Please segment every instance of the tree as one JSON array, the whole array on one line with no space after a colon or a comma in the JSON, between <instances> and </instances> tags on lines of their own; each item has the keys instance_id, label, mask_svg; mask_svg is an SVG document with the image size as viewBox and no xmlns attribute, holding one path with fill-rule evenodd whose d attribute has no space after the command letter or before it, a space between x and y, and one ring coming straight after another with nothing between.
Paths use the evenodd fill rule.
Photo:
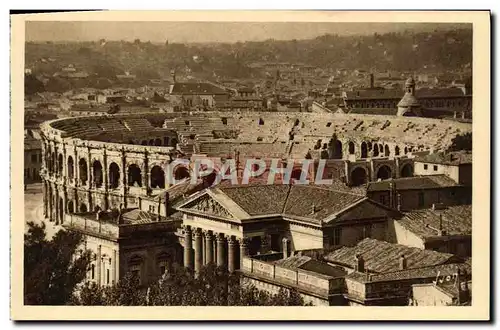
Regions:
<instances>
[{"instance_id":1,"label":"tree","mask_svg":"<svg viewBox=\"0 0 500 330\"><path fill-rule=\"evenodd\" d=\"M63 305L70 302L73 292L77 285L85 279L90 263L90 252L79 250L79 247L83 240L82 235L76 232L61 230L50 240L46 239L45 223L38 225L33 222L28 222L28 231L24 237L24 301L25 305Z\"/></svg>"},{"instance_id":2,"label":"tree","mask_svg":"<svg viewBox=\"0 0 500 330\"><path fill-rule=\"evenodd\" d=\"M45 88L43 82L37 79L34 75L30 74L26 75L25 76L25 94L27 95L31 95L40 92L44 92Z\"/></svg>"},{"instance_id":3,"label":"tree","mask_svg":"<svg viewBox=\"0 0 500 330\"><path fill-rule=\"evenodd\" d=\"M465 150L466 151L471 151L472 149L472 134L473 133L469 132L467 133L455 136L452 140L452 143L448 149L448 152Z\"/></svg>"}]
</instances>

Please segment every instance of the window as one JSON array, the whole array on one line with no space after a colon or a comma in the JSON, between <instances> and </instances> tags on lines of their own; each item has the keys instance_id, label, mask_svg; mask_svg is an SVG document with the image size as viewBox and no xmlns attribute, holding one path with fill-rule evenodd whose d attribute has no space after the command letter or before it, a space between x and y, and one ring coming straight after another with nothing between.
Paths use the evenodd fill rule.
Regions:
<instances>
[{"instance_id":1,"label":"window","mask_svg":"<svg viewBox=\"0 0 500 330\"><path fill-rule=\"evenodd\" d=\"M329 122L326 124L326 127L331 127L331 124L333 123Z\"/></svg>"},{"instance_id":2,"label":"window","mask_svg":"<svg viewBox=\"0 0 500 330\"><path fill-rule=\"evenodd\" d=\"M185 123L185 125L190 125L190 121L188 120L186 120Z\"/></svg>"},{"instance_id":3,"label":"window","mask_svg":"<svg viewBox=\"0 0 500 330\"><path fill-rule=\"evenodd\" d=\"M340 245L341 240L342 228L340 227L335 227L333 231L333 240L332 244L333 246L338 245Z\"/></svg>"},{"instance_id":4,"label":"window","mask_svg":"<svg viewBox=\"0 0 500 330\"><path fill-rule=\"evenodd\" d=\"M223 118L221 119L223 124L223 125L227 125L227 118Z\"/></svg>"},{"instance_id":5,"label":"window","mask_svg":"<svg viewBox=\"0 0 500 330\"><path fill-rule=\"evenodd\" d=\"M437 171L438 170L438 166L436 165L434 165L433 168L434 171Z\"/></svg>"},{"instance_id":6,"label":"window","mask_svg":"<svg viewBox=\"0 0 500 330\"><path fill-rule=\"evenodd\" d=\"M424 205L424 194L423 192L419 192L418 195L418 205L419 207L423 207Z\"/></svg>"},{"instance_id":7,"label":"window","mask_svg":"<svg viewBox=\"0 0 500 330\"><path fill-rule=\"evenodd\" d=\"M38 158L37 155L38 154L31 154L31 162L32 162L36 163Z\"/></svg>"},{"instance_id":8,"label":"window","mask_svg":"<svg viewBox=\"0 0 500 330\"><path fill-rule=\"evenodd\" d=\"M264 120L261 118L259 118L259 125L264 125Z\"/></svg>"},{"instance_id":9,"label":"window","mask_svg":"<svg viewBox=\"0 0 500 330\"><path fill-rule=\"evenodd\" d=\"M424 166L424 170L427 170L428 169L428 165L426 164L422 165Z\"/></svg>"}]
</instances>

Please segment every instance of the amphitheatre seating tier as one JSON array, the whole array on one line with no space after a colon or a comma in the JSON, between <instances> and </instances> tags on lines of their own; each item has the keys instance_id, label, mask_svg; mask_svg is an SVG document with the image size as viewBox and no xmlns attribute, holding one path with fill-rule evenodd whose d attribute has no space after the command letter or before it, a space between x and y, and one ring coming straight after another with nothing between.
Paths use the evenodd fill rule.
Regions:
<instances>
[{"instance_id":1,"label":"amphitheatre seating tier","mask_svg":"<svg viewBox=\"0 0 500 330\"><path fill-rule=\"evenodd\" d=\"M324 143L335 134L340 138L360 141L369 140L379 140L384 142L420 146L424 149L442 150L448 146L456 135L472 131L472 124L449 120L409 117L379 116L343 114L293 113L279 112L203 112L199 113L161 113L120 115L93 117L68 118L49 122L52 128L63 131L63 136L85 138L108 136L107 141L112 141L115 136L118 143L123 142L124 135L114 135L118 132L128 132L132 134L152 132L162 128L176 131L180 137L198 144L201 152L208 149L207 143L227 142L232 143L264 143L269 152L289 152L290 139L299 143L293 145L292 154L301 157L321 138ZM249 152L254 152L253 147L247 147Z\"/></svg>"}]
</instances>

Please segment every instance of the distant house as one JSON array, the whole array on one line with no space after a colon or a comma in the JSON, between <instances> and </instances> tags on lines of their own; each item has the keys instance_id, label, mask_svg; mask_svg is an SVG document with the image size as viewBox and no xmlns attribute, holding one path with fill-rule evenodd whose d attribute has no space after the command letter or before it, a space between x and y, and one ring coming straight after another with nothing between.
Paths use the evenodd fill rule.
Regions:
<instances>
[{"instance_id":1,"label":"distant house","mask_svg":"<svg viewBox=\"0 0 500 330\"><path fill-rule=\"evenodd\" d=\"M417 157L415 160L415 169L414 171L415 175L429 175L442 174L446 175L454 181L459 184L467 186L472 186L472 152L460 151L461 152L439 153L433 153L428 155Z\"/></svg>"},{"instance_id":2,"label":"distant house","mask_svg":"<svg viewBox=\"0 0 500 330\"><path fill-rule=\"evenodd\" d=\"M170 94L172 102L176 103L179 108L200 106L210 108L215 107L217 102L229 100L229 93L223 89L210 83L202 82L196 82L194 83L175 83L170 86Z\"/></svg>"}]
</instances>

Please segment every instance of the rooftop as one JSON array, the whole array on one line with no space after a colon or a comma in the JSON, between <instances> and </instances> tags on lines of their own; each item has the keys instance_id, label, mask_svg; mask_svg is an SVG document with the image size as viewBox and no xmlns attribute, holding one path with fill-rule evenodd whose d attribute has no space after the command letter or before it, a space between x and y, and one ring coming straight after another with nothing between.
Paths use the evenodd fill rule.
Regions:
<instances>
[{"instance_id":1,"label":"rooftop","mask_svg":"<svg viewBox=\"0 0 500 330\"><path fill-rule=\"evenodd\" d=\"M420 105L419 101L418 100L415 96L410 93L405 93L402 99L401 99L397 105L399 107L419 107Z\"/></svg>"},{"instance_id":2,"label":"rooftop","mask_svg":"<svg viewBox=\"0 0 500 330\"><path fill-rule=\"evenodd\" d=\"M345 266L354 269L356 262L355 257L358 255L362 256L365 262L365 267L366 271L376 273L383 273L392 272L400 270L399 265L401 256L404 255L407 262L407 269L413 269L441 265L453 261L454 257L452 254L437 252L429 250L424 250L403 245L390 243L369 238L366 238L353 247L344 246L328 254L324 257L325 260L332 263Z\"/></svg>"},{"instance_id":3,"label":"rooftop","mask_svg":"<svg viewBox=\"0 0 500 330\"><path fill-rule=\"evenodd\" d=\"M472 152L464 151L459 151L455 152L443 153L445 152L434 153L421 157L417 157L414 161L421 162L448 165L455 165L472 164Z\"/></svg>"},{"instance_id":4,"label":"rooftop","mask_svg":"<svg viewBox=\"0 0 500 330\"><path fill-rule=\"evenodd\" d=\"M342 268L329 265L327 263L319 261L307 256L292 256L285 259L279 259L273 263L277 265L286 268L294 270L301 269L324 275L329 276L336 278L345 276L347 272L342 269Z\"/></svg>"},{"instance_id":5,"label":"rooftop","mask_svg":"<svg viewBox=\"0 0 500 330\"><path fill-rule=\"evenodd\" d=\"M368 183L367 188L367 192L382 191L386 191L391 189L391 183L393 184L395 190L408 190L431 189L443 188L450 187L454 187L458 185L454 180L443 174L438 175L419 176L385 180L381 181L373 182Z\"/></svg>"},{"instance_id":6,"label":"rooftop","mask_svg":"<svg viewBox=\"0 0 500 330\"><path fill-rule=\"evenodd\" d=\"M172 88L171 94L192 94L205 95L228 94L225 90L214 85L209 83L203 83L175 83Z\"/></svg>"},{"instance_id":7,"label":"rooftop","mask_svg":"<svg viewBox=\"0 0 500 330\"><path fill-rule=\"evenodd\" d=\"M446 233L446 235L471 235L472 229L472 205L461 205L457 206L451 206L445 209L439 210L428 209L422 210L416 210L409 212L405 212L402 218L397 221L400 224L410 231L423 238L437 236L436 230L432 228L440 228L440 216L442 219L442 228Z\"/></svg>"}]
</instances>

